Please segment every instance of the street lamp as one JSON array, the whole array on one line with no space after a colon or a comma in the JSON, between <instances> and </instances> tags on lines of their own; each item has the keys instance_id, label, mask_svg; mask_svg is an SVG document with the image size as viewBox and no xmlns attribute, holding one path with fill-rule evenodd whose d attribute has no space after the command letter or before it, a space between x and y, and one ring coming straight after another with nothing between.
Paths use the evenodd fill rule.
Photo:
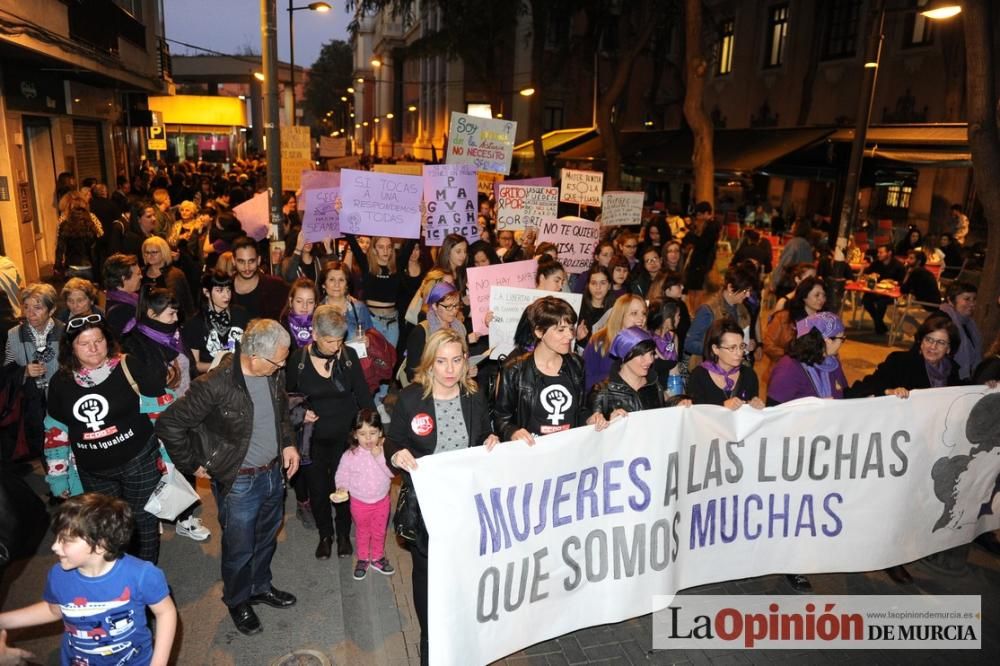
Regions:
<instances>
[{"instance_id":1,"label":"street lamp","mask_svg":"<svg viewBox=\"0 0 1000 666\"><path fill-rule=\"evenodd\" d=\"M529 86L520 90L519 93L521 96L528 97L532 96L535 92L534 88Z\"/></svg>"},{"instance_id":2,"label":"street lamp","mask_svg":"<svg viewBox=\"0 0 1000 666\"><path fill-rule=\"evenodd\" d=\"M861 90L859 96L854 135L844 189L844 195L838 229L836 248L845 258L848 241L858 213L858 201L860 177L872 108L874 104L877 77L884 40L884 27L886 14L917 11L912 7L887 9L885 0L877 0L872 8L873 24L876 28L869 36L864 62ZM920 14L934 21L952 17L961 12L961 7L954 2L932 2Z\"/></svg>"},{"instance_id":3,"label":"street lamp","mask_svg":"<svg viewBox=\"0 0 1000 666\"><path fill-rule=\"evenodd\" d=\"M305 6L301 6L297 7L293 6L293 0L289 0L287 9L289 17L290 71L291 99L291 116L290 125L294 126L297 120L296 111L295 88L295 69L294 46L294 12L304 10L308 10L323 13L329 12L332 8L327 2L312 2Z\"/></svg>"}]
</instances>

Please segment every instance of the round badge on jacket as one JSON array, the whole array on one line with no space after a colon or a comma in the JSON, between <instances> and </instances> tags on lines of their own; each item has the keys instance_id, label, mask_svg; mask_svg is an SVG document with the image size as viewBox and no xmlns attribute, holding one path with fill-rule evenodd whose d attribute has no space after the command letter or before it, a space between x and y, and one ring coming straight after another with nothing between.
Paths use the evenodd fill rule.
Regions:
<instances>
[{"instance_id":1,"label":"round badge on jacket","mask_svg":"<svg viewBox=\"0 0 1000 666\"><path fill-rule=\"evenodd\" d=\"M419 436L427 436L434 430L434 422L433 417L426 413L420 413L415 415L411 421L411 430Z\"/></svg>"}]
</instances>

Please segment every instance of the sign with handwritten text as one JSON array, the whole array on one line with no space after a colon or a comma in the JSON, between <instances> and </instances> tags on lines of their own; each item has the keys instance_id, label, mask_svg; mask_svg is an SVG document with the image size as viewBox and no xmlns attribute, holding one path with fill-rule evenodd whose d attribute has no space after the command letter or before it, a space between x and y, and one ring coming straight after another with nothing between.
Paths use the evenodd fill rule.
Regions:
<instances>
[{"instance_id":1,"label":"sign with handwritten text","mask_svg":"<svg viewBox=\"0 0 1000 666\"><path fill-rule=\"evenodd\" d=\"M602 203L603 173L595 171L584 171L568 169L561 169L560 201L595 207L600 207Z\"/></svg>"},{"instance_id":2,"label":"sign with handwritten text","mask_svg":"<svg viewBox=\"0 0 1000 666\"><path fill-rule=\"evenodd\" d=\"M512 159L517 123L509 120L482 118L452 111L449 133L449 143L445 160L447 164L470 164L481 170L505 174L509 174Z\"/></svg>"},{"instance_id":3,"label":"sign with handwritten text","mask_svg":"<svg viewBox=\"0 0 1000 666\"><path fill-rule=\"evenodd\" d=\"M510 185L502 182L498 188L496 227L498 231L523 229L527 227L538 228L544 218L555 218L558 213L559 189L554 187Z\"/></svg>"},{"instance_id":4,"label":"sign with handwritten text","mask_svg":"<svg viewBox=\"0 0 1000 666\"><path fill-rule=\"evenodd\" d=\"M282 185L284 189L294 191L300 189L300 179L303 171L312 169L312 144L309 126L286 126L281 128L281 139L280 162Z\"/></svg>"},{"instance_id":5,"label":"sign with handwritten text","mask_svg":"<svg viewBox=\"0 0 1000 666\"><path fill-rule=\"evenodd\" d=\"M420 238L422 177L396 174L383 174L345 169L341 171L341 196L343 204L340 216L340 231L357 235L374 235L401 238Z\"/></svg>"},{"instance_id":6,"label":"sign with handwritten text","mask_svg":"<svg viewBox=\"0 0 1000 666\"><path fill-rule=\"evenodd\" d=\"M456 233L463 236L471 243L481 239L477 221L477 172L475 167L463 164L457 165L447 164L445 165L424 165L423 170L424 202L425 207L424 232L427 246L440 246L447 234Z\"/></svg>"},{"instance_id":7,"label":"sign with handwritten text","mask_svg":"<svg viewBox=\"0 0 1000 666\"><path fill-rule=\"evenodd\" d=\"M586 272L594 261L594 251L599 240L600 223L577 217L563 217L565 218L543 220L540 226L538 239L539 243L549 242L556 245L560 262L568 273L572 274Z\"/></svg>"},{"instance_id":8,"label":"sign with handwritten text","mask_svg":"<svg viewBox=\"0 0 1000 666\"><path fill-rule=\"evenodd\" d=\"M606 191L603 196L603 204L601 214L601 225L609 226L639 225L642 221L642 212L644 197L644 193L640 192L620 191Z\"/></svg>"},{"instance_id":9,"label":"sign with handwritten text","mask_svg":"<svg viewBox=\"0 0 1000 666\"><path fill-rule=\"evenodd\" d=\"M491 358L497 358L502 355L508 354L514 349L516 329L525 308L539 298L551 296L565 300L579 315L583 294L551 291L536 289L499 286L493 285L490 289L489 309L494 313L489 326L490 343L492 348Z\"/></svg>"},{"instance_id":10,"label":"sign with handwritten text","mask_svg":"<svg viewBox=\"0 0 1000 666\"><path fill-rule=\"evenodd\" d=\"M321 242L326 239L335 239L340 237L339 222L339 214L336 208L335 204L340 192L339 186L332 188L311 189L303 191L303 206L302 231L304 242L309 243Z\"/></svg>"},{"instance_id":11,"label":"sign with handwritten text","mask_svg":"<svg viewBox=\"0 0 1000 666\"><path fill-rule=\"evenodd\" d=\"M468 285L473 331L482 334L488 333L489 328L485 321L485 316L489 310L490 294L490 289L493 285L528 288L534 288L537 269L537 263L534 259L503 264L478 267L470 267L467 271Z\"/></svg>"}]
</instances>

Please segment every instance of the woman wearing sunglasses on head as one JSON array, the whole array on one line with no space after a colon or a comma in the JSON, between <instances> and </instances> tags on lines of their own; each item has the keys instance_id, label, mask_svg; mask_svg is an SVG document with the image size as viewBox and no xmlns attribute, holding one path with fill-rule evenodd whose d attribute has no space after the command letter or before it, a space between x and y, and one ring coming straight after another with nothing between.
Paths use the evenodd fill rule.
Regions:
<instances>
[{"instance_id":1,"label":"woman wearing sunglasses on head","mask_svg":"<svg viewBox=\"0 0 1000 666\"><path fill-rule=\"evenodd\" d=\"M45 451L48 468L46 479L54 496L64 497L85 492L97 492L124 499L133 510L135 521L134 555L155 563L158 556L159 544L158 519L143 508L161 478L159 446L149 417L140 411L140 394L155 396L165 383L165 366L159 360L148 362L140 357L121 354L106 318L98 313L68 320L59 353L59 369L50 382Z\"/></svg>"}]
</instances>

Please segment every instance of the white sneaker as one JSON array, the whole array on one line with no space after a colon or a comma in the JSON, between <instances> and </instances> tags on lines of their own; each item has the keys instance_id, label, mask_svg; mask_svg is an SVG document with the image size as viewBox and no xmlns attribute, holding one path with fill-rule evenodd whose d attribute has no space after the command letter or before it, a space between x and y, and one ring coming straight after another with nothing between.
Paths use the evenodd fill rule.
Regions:
<instances>
[{"instance_id":1,"label":"white sneaker","mask_svg":"<svg viewBox=\"0 0 1000 666\"><path fill-rule=\"evenodd\" d=\"M202 541L208 539L211 534L210 530L204 527L200 519L193 516L184 521L181 521L176 524L176 534L190 538L196 541Z\"/></svg>"}]
</instances>

